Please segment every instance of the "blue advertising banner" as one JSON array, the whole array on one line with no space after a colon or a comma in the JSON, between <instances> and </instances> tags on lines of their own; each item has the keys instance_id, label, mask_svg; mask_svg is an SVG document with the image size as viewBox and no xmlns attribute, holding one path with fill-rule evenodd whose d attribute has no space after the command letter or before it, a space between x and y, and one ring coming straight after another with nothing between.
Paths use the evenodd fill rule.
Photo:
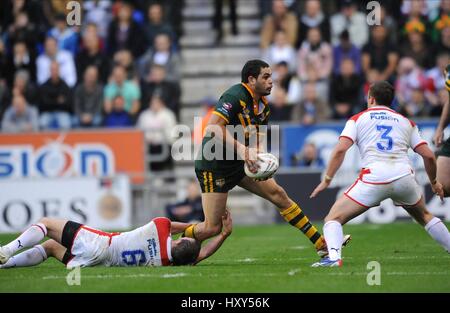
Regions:
<instances>
[{"instance_id":1,"label":"blue advertising banner","mask_svg":"<svg viewBox=\"0 0 450 313\"><path fill-rule=\"evenodd\" d=\"M306 143L313 143L316 147L318 154L325 166L333 149L339 139L339 136L345 126L345 122L340 123L326 124L320 124L308 126L292 125L284 125L281 129L282 131L280 152L281 162L282 166L287 167L298 166L295 161L297 156L301 153L302 149ZM432 140L438 121L437 119L430 120L416 121L422 136L429 144L431 149L435 150ZM342 169L356 169L360 168L360 158L358 149L353 146L348 152L345 160ZM420 161L411 150L411 159L414 166L423 167L421 160ZM445 133L447 137L450 133L450 126Z\"/></svg>"}]
</instances>

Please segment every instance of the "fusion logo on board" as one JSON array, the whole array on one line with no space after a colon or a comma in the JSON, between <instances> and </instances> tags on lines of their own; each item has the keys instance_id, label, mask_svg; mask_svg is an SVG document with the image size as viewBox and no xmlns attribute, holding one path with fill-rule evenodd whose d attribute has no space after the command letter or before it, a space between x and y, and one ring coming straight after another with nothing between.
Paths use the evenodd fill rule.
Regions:
<instances>
[{"instance_id":1,"label":"fusion logo on board","mask_svg":"<svg viewBox=\"0 0 450 313\"><path fill-rule=\"evenodd\" d=\"M52 142L37 149L30 145L20 145L0 146L0 179L36 177L48 177L52 178L57 177L82 176L95 176L100 177L113 175L115 171L115 162L114 155L109 147L103 144L76 144L73 146L56 142Z\"/></svg>"}]
</instances>

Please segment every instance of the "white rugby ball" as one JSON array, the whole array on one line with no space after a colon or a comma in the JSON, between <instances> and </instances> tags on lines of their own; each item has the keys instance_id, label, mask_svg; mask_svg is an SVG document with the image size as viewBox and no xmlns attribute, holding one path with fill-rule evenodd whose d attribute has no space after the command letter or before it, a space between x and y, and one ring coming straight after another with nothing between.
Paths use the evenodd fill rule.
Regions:
<instances>
[{"instance_id":1,"label":"white rugby ball","mask_svg":"<svg viewBox=\"0 0 450 313\"><path fill-rule=\"evenodd\" d=\"M256 179L265 179L272 176L277 170L279 166L279 162L277 157L270 153L259 153L258 156L257 164L259 165L259 169L256 173L252 173L249 169L246 163L244 166L245 174L249 177Z\"/></svg>"}]
</instances>

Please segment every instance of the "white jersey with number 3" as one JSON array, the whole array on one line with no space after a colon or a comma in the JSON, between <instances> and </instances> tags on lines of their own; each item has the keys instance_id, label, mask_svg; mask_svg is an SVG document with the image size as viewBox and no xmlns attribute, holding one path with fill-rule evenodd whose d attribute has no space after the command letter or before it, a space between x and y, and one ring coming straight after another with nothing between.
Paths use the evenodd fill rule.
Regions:
<instances>
[{"instance_id":1,"label":"white jersey with number 3","mask_svg":"<svg viewBox=\"0 0 450 313\"><path fill-rule=\"evenodd\" d=\"M375 106L357 114L348 120L340 136L352 140L358 147L361 154L363 166L363 170L360 177L361 181L365 182L378 184L391 182L409 174L414 173L408 156L408 149L411 148L414 150L419 146L427 143L421 138L416 124L395 111L383 106Z\"/></svg>"}]
</instances>

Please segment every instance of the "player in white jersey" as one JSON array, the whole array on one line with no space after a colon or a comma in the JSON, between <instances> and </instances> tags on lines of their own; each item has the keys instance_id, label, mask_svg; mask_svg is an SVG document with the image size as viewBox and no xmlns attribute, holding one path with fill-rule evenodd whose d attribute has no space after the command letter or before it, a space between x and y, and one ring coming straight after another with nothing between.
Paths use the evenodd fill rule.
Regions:
<instances>
[{"instance_id":1,"label":"player in white jersey","mask_svg":"<svg viewBox=\"0 0 450 313\"><path fill-rule=\"evenodd\" d=\"M358 147L362 157L363 167L356 181L332 207L325 219L324 234L328 248L329 256L314 264L313 267L324 266L342 266L341 253L341 246L343 235L342 225L387 198L391 198L395 204L401 206L445 249L450 253L450 233L440 219L435 217L427 211L424 200L414 176L414 172L407 154L409 147L421 155L434 193L443 199L443 189L441 183L436 180L436 158L425 141L421 139L417 126L411 121L389 108L394 98L394 88L387 82L383 81L373 84L370 88L368 94L368 109L356 115L349 119L332 154L324 179L315 189L310 196L314 197L328 187L334 175L342 164L347 150L355 143Z\"/></svg>"},{"instance_id":2,"label":"player in white jersey","mask_svg":"<svg viewBox=\"0 0 450 313\"><path fill-rule=\"evenodd\" d=\"M109 266L157 266L180 265L193 265L205 259L214 253L231 233L232 227L231 215L226 210L226 215L222 217L223 228L221 233L209 241L205 246L201 247L201 243L191 238L181 238L173 241L170 235L181 233L192 224L175 222L163 217L156 218L147 224L132 231L120 233L111 233L98 230L72 221L50 218L42 218L38 223L31 226L17 238L8 244L0 248L0 268L22 267L37 265L45 261L49 257L53 257L65 264L69 268L100 265ZM42 244L38 243L47 236L51 238ZM32 248L18 254L14 254L25 248Z\"/></svg>"}]
</instances>

